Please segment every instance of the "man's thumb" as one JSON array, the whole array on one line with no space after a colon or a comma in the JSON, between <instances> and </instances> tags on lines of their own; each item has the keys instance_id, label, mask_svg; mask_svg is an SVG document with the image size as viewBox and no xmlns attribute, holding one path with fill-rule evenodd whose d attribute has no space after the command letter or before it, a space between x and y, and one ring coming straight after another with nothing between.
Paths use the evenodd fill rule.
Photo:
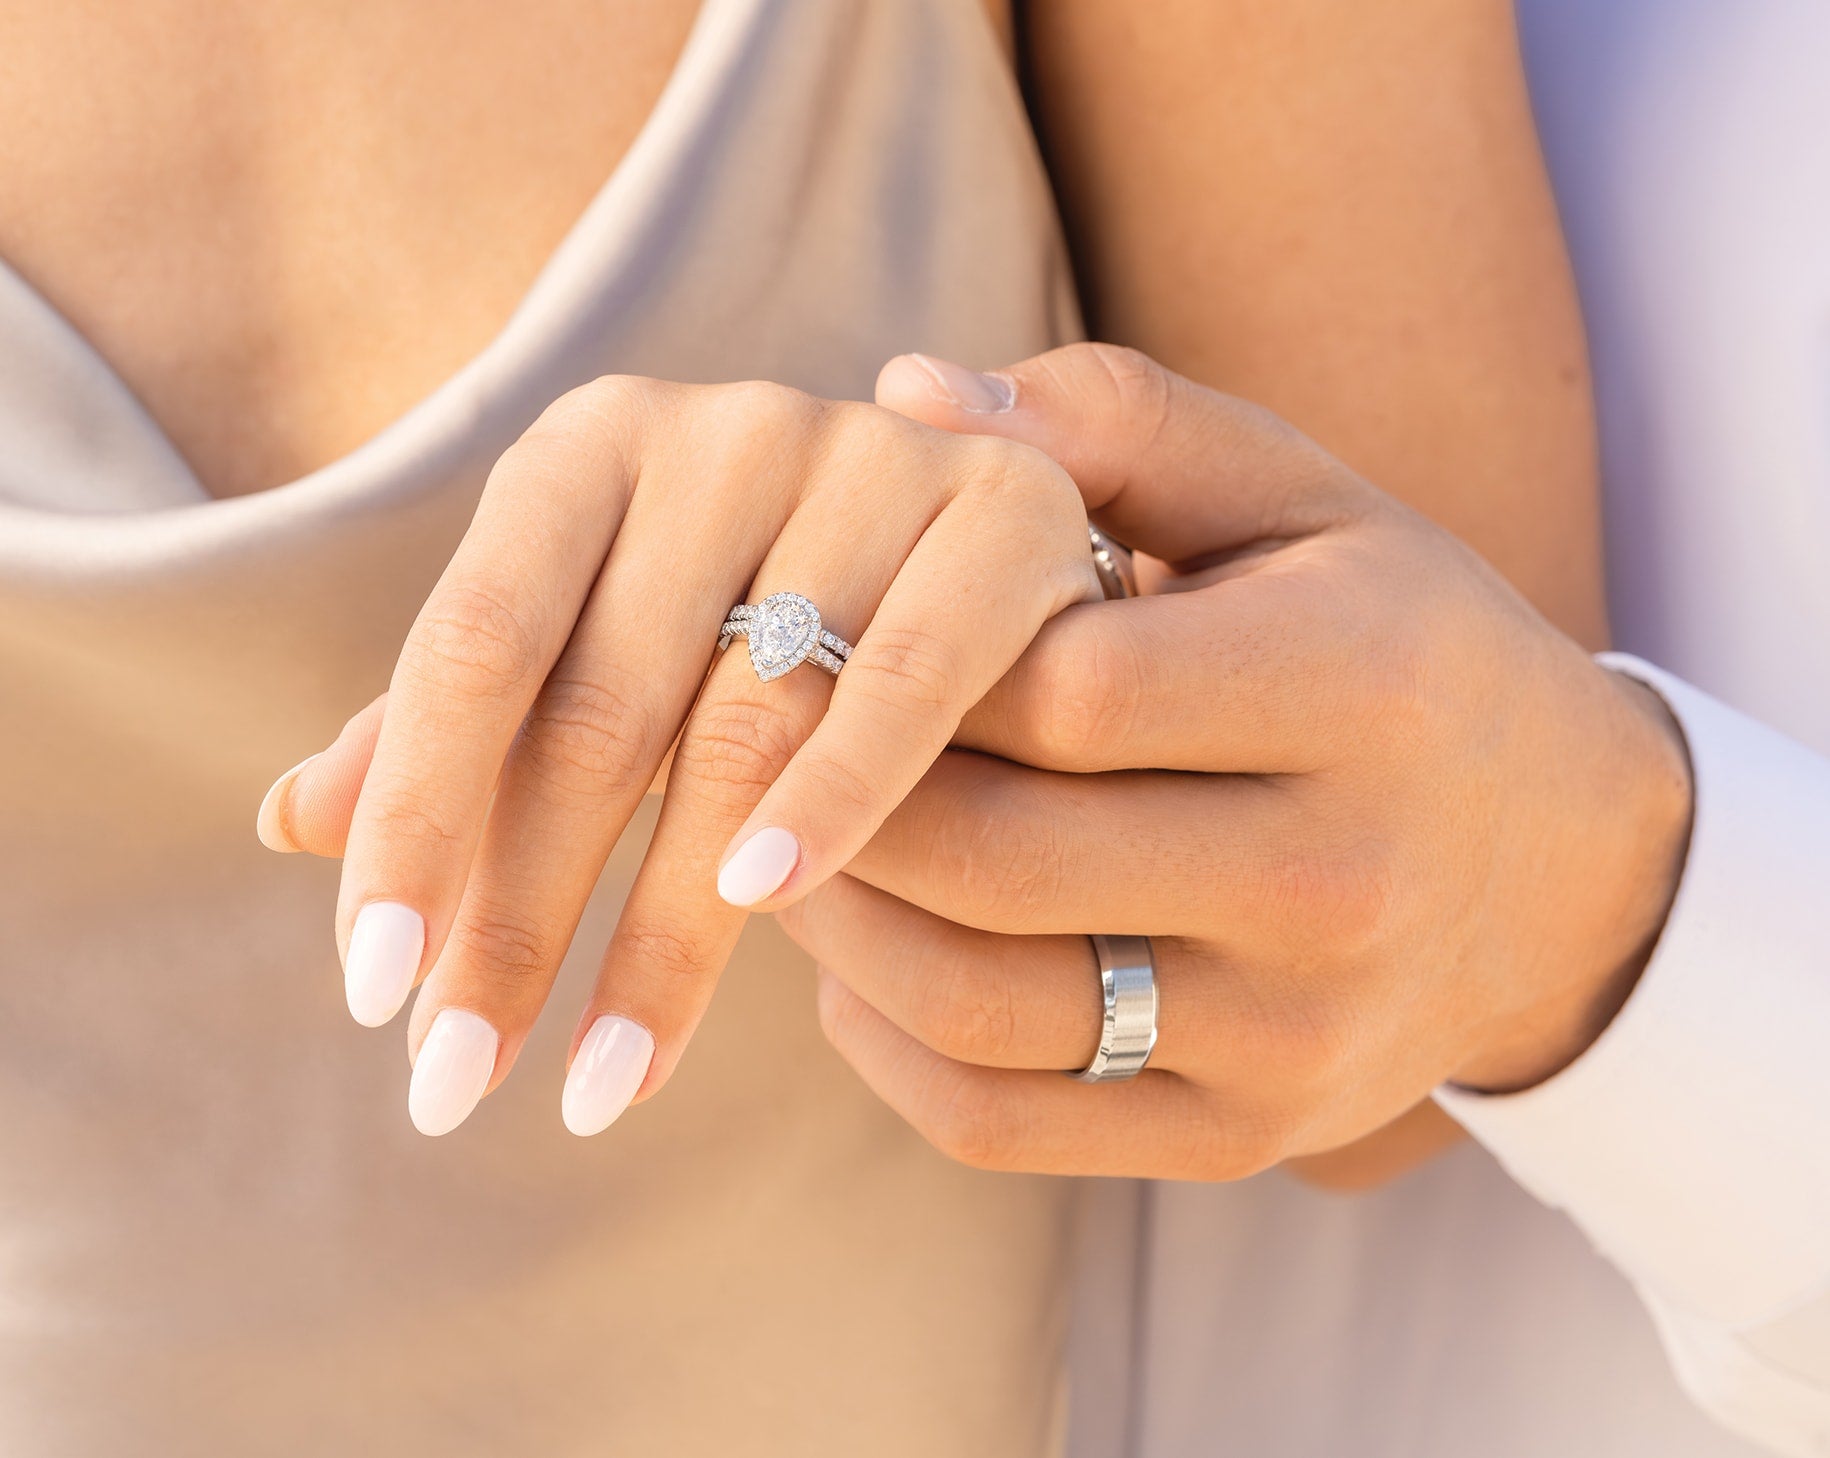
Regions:
<instances>
[{"instance_id":1,"label":"man's thumb","mask_svg":"<svg viewBox=\"0 0 1830 1458\"><path fill-rule=\"evenodd\" d=\"M1075 344L985 374L921 354L900 355L887 363L877 379L876 403L936 427L963 433L994 434L1035 446L1057 460L1079 484L1090 514L1117 539L1166 561L1189 561L1266 537L1300 535L1337 517L1342 483L1350 474L1313 443L1266 410L1197 385L1136 351L1104 344Z\"/></svg>"}]
</instances>

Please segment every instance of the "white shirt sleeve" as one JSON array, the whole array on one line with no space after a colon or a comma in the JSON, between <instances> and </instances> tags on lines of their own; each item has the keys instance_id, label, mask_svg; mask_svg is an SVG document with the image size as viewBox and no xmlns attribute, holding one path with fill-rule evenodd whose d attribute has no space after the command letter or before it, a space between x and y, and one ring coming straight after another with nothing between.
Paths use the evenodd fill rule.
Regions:
<instances>
[{"instance_id":1,"label":"white shirt sleeve","mask_svg":"<svg viewBox=\"0 0 1830 1458\"><path fill-rule=\"evenodd\" d=\"M1490 1097L1444 1087L1437 1100L1536 1197L1567 1212L1645 1298L1686 1391L1725 1425L1779 1454L1830 1455L1830 762L1662 671L1625 655L1607 654L1600 662L1645 683L1664 698L1686 735L1696 783L1693 831L1680 887L1654 955L1625 1006L1591 1048L1562 1073L1523 1093Z\"/></svg>"}]
</instances>

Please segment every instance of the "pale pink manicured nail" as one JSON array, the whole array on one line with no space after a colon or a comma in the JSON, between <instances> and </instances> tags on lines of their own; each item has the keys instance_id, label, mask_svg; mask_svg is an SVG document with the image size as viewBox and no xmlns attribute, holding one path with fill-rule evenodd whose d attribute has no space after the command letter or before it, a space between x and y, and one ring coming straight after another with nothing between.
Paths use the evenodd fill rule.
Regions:
<instances>
[{"instance_id":1,"label":"pale pink manicured nail","mask_svg":"<svg viewBox=\"0 0 1830 1458\"><path fill-rule=\"evenodd\" d=\"M496 1031L483 1017L462 1008L446 1008L438 1014L422 1044L411 1076L408 1100L410 1119L422 1135L441 1136L461 1125L485 1093L495 1064L499 1041Z\"/></svg>"},{"instance_id":2,"label":"pale pink manicured nail","mask_svg":"<svg viewBox=\"0 0 1830 1458\"><path fill-rule=\"evenodd\" d=\"M768 827L756 832L740 845L719 871L716 887L722 899L735 906L751 906L779 888L794 870L800 857L800 844L791 832L777 827Z\"/></svg>"},{"instance_id":3,"label":"pale pink manicured nail","mask_svg":"<svg viewBox=\"0 0 1830 1458\"><path fill-rule=\"evenodd\" d=\"M257 813L257 835L262 844L270 850L283 853L297 853L300 849L287 833L282 812L285 795L298 773L320 754L313 754L281 775L266 792Z\"/></svg>"},{"instance_id":4,"label":"pale pink manicured nail","mask_svg":"<svg viewBox=\"0 0 1830 1458\"><path fill-rule=\"evenodd\" d=\"M958 364L917 353L910 356L928 376L937 394L944 400L970 413L986 414L1007 412L1013 408L1015 397L1014 387L1007 378L993 374L981 374Z\"/></svg>"},{"instance_id":5,"label":"pale pink manicured nail","mask_svg":"<svg viewBox=\"0 0 1830 1458\"><path fill-rule=\"evenodd\" d=\"M656 1044L649 1031L629 1018L606 1014L595 1021L582 1042L566 1081L562 1096L562 1118L567 1128L576 1135L589 1136L601 1132L619 1117L639 1089L652 1060Z\"/></svg>"},{"instance_id":6,"label":"pale pink manicured nail","mask_svg":"<svg viewBox=\"0 0 1830 1458\"><path fill-rule=\"evenodd\" d=\"M381 901L362 906L353 925L345 959L345 991L349 1009L356 1022L369 1027L382 1026L396 1014L411 991L417 976L425 943L425 923L419 914L401 903Z\"/></svg>"}]
</instances>

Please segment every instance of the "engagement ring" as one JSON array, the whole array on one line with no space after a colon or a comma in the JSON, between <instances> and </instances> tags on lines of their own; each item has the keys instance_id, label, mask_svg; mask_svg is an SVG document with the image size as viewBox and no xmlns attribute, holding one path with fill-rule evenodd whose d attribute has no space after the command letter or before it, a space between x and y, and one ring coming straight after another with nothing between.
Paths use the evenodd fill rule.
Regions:
<instances>
[{"instance_id":1,"label":"engagement ring","mask_svg":"<svg viewBox=\"0 0 1830 1458\"><path fill-rule=\"evenodd\" d=\"M737 636L747 638L751 663L761 681L769 681L782 676L806 661L836 676L853 650L850 643L823 628L819 611L809 599L791 592L778 592L755 604L739 604L731 609L721 631L718 648L724 651Z\"/></svg>"}]
</instances>

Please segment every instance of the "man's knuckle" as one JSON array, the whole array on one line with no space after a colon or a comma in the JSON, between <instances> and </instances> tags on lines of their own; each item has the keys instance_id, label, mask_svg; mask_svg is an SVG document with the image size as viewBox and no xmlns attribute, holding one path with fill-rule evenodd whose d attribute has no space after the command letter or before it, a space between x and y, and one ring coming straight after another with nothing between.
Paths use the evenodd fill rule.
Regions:
<instances>
[{"instance_id":1,"label":"man's knuckle","mask_svg":"<svg viewBox=\"0 0 1830 1458\"><path fill-rule=\"evenodd\" d=\"M1379 844L1362 844L1302 857L1300 890L1306 922L1312 934L1340 960L1360 961L1377 946L1391 921L1395 897L1395 872L1391 855Z\"/></svg>"},{"instance_id":2,"label":"man's knuckle","mask_svg":"<svg viewBox=\"0 0 1830 1458\"><path fill-rule=\"evenodd\" d=\"M1124 745L1134 736L1145 694L1144 673L1138 658L1102 632L1087 631L1076 635L1072 651L1051 652L1037 661L1030 722L1042 749L1059 768L1110 768Z\"/></svg>"},{"instance_id":3,"label":"man's knuckle","mask_svg":"<svg viewBox=\"0 0 1830 1458\"><path fill-rule=\"evenodd\" d=\"M1293 1091L1324 1102L1337 1094L1352 1068L1354 1009L1338 996L1312 993L1293 1004L1273 1055L1280 1082Z\"/></svg>"},{"instance_id":4,"label":"man's knuckle","mask_svg":"<svg viewBox=\"0 0 1830 1458\"><path fill-rule=\"evenodd\" d=\"M1104 374L1119 397L1133 407L1153 406L1156 413L1166 413L1169 393L1169 376L1161 365L1150 356L1133 347L1103 342L1094 342L1085 346L1092 360Z\"/></svg>"},{"instance_id":5,"label":"man's knuckle","mask_svg":"<svg viewBox=\"0 0 1830 1458\"><path fill-rule=\"evenodd\" d=\"M1074 347L1076 356L1090 366L1091 385L1081 375L1078 386L1068 383L1069 396L1079 393L1086 407L1110 428L1121 427L1127 450L1135 454L1148 453L1171 424L1175 413L1174 382L1168 371L1149 356L1133 348L1105 343L1090 343ZM1064 371L1072 382L1077 372L1070 368ZM1094 398L1084 398L1089 390Z\"/></svg>"},{"instance_id":6,"label":"man's knuckle","mask_svg":"<svg viewBox=\"0 0 1830 1458\"><path fill-rule=\"evenodd\" d=\"M1387 924L1394 896L1392 863L1377 846L1342 845L1319 837L1266 849L1249 886L1269 916L1280 917L1303 928L1305 942L1324 955L1328 966L1337 967L1360 956L1380 935Z\"/></svg>"},{"instance_id":7,"label":"man's knuckle","mask_svg":"<svg viewBox=\"0 0 1830 1458\"><path fill-rule=\"evenodd\" d=\"M1351 667L1343 682L1347 705L1355 720L1373 725L1384 742L1417 741L1441 723L1439 686L1443 649L1423 615L1407 615L1400 621L1376 621L1370 614L1362 629L1340 645Z\"/></svg>"},{"instance_id":8,"label":"man's knuckle","mask_svg":"<svg viewBox=\"0 0 1830 1458\"><path fill-rule=\"evenodd\" d=\"M1221 1107L1218 1098L1190 1086L1190 1097L1182 1107L1168 1106L1159 1115L1163 1161L1157 1173L1166 1178L1187 1181L1222 1182L1239 1177L1240 1162L1230 1109Z\"/></svg>"},{"instance_id":9,"label":"man's knuckle","mask_svg":"<svg viewBox=\"0 0 1830 1458\"><path fill-rule=\"evenodd\" d=\"M1242 1118L1226 1137L1226 1150L1218 1161L1218 1178L1234 1181L1250 1178L1279 1163L1291 1152L1291 1121L1267 1108Z\"/></svg>"},{"instance_id":10,"label":"man's knuckle","mask_svg":"<svg viewBox=\"0 0 1830 1458\"><path fill-rule=\"evenodd\" d=\"M933 1078L922 1133L946 1157L974 1168L993 1169L1008 1165L1015 1151L1014 1131L1008 1103L984 1081L949 1072Z\"/></svg>"},{"instance_id":11,"label":"man's knuckle","mask_svg":"<svg viewBox=\"0 0 1830 1458\"><path fill-rule=\"evenodd\" d=\"M969 815L955 817L938 833L933 850L936 868L946 873L955 898L954 920L998 931L1025 927L1039 908L1053 904L1060 890L1064 850L1048 821L1030 822L1018 814L1004 815L988 804Z\"/></svg>"},{"instance_id":12,"label":"man's knuckle","mask_svg":"<svg viewBox=\"0 0 1830 1458\"><path fill-rule=\"evenodd\" d=\"M978 862L1002 914L1022 923L1040 908L1056 904L1061 896L1065 849L1051 822L1027 826L1003 838L1004 853L1000 862L992 864L989 842Z\"/></svg>"},{"instance_id":13,"label":"man's knuckle","mask_svg":"<svg viewBox=\"0 0 1830 1458\"><path fill-rule=\"evenodd\" d=\"M936 957L926 970L916 1004L913 1034L942 1055L969 1063L1000 1064L1007 1057L1016 1036L1018 1015L1009 981L986 966L981 960L962 951L949 951Z\"/></svg>"},{"instance_id":14,"label":"man's knuckle","mask_svg":"<svg viewBox=\"0 0 1830 1458\"><path fill-rule=\"evenodd\" d=\"M1276 1102L1268 1098L1239 1099L1210 1097L1192 1100L1177 1128L1169 1130L1169 1145L1181 1163L1165 1171L1168 1177L1209 1182L1236 1182L1258 1174L1284 1160L1293 1150L1294 1123Z\"/></svg>"}]
</instances>

